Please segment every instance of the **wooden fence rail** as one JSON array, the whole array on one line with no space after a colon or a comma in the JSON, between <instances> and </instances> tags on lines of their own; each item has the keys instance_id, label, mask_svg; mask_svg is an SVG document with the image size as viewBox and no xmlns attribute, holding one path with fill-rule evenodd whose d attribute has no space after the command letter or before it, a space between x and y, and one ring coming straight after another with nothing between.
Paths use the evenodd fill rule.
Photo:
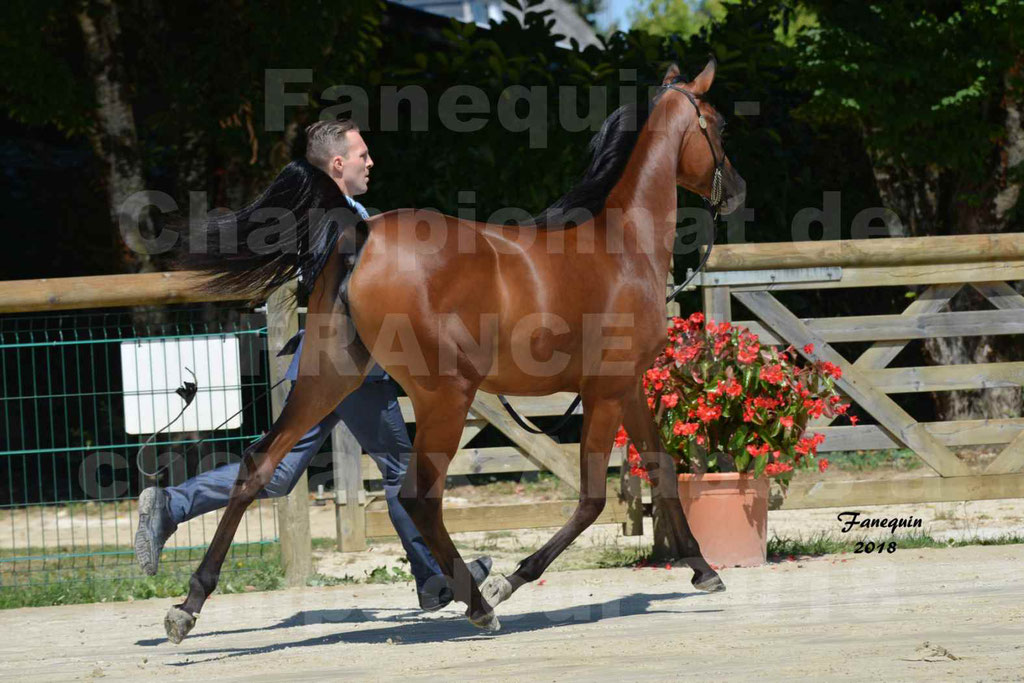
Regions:
<instances>
[{"instance_id":1,"label":"wooden fence rail","mask_svg":"<svg viewBox=\"0 0 1024 683\"><path fill-rule=\"evenodd\" d=\"M731 300L738 300L757 318L733 322L756 333L765 345L815 346L812 358L833 362L843 368L838 387L879 424L833 428L829 419L814 420L808 427L827 436L823 451L908 447L940 476L907 481L822 483L807 487L794 486L783 506L797 507L846 504L855 505L1024 496L1024 418L1017 416L935 423L918 423L889 397L894 394L1024 386L1024 362L1016 361L981 365L893 368L886 367L913 340L943 337L1024 334L1024 298L1007 282L1024 279L1024 234L1006 234L773 244L728 245L714 249L701 280L706 317L718 321L732 321ZM773 291L852 288L909 285L927 287L899 314L799 319L772 295ZM951 446L992 445L1007 444L983 472L972 471L950 450ZM965 285L975 288L996 310L942 311ZM874 342L852 362L840 355L832 345L838 342Z\"/></svg>"},{"instance_id":2,"label":"wooden fence rail","mask_svg":"<svg viewBox=\"0 0 1024 683\"><path fill-rule=\"evenodd\" d=\"M706 318L731 321L733 298L748 308L757 319L735 322L756 332L765 344L815 345L814 358L834 362L844 370L839 388L876 419L878 425L831 426L829 420L817 420L810 426L826 435L824 452L909 447L939 475L894 481L795 483L782 505L787 508L939 501L1024 496L1024 417L918 423L889 396L918 391L938 391L1021 386L1024 381L1024 360L986 365L900 368L887 367L910 341L936 337L1024 333L1024 299L1008 282L1024 279L1024 235L1014 234L770 244L722 245L716 247L699 281ZM203 277L188 272L0 282L0 313L230 300L198 289ZM550 470L571 487L578 488L578 444L559 444L547 437L529 434L514 425L492 395L481 394L472 406L460 446L448 473L454 476ZM379 477L370 458L358 455L358 444L341 424L333 433L338 537L341 550L362 550L368 537L394 534L381 500L366 494L365 482ZM925 286L906 310L889 315L799 319L771 294L775 291L877 287ZM445 519L450 531L489 530L561 525L573 511L576 501L446 508ZM620 491L612 493L600 522L622 522L624 533L643 533L640 482L625 476ZM572 398L571 393L510 399L522 415L533 417L560 415ZM1007 444L985 472L972 472L950 449L959 446ZM942 310L964 286L974 287L996 310L950 312ZM470 441L489 425L507 437L507 446L470 448ZM872 346L850 362L831 345L851 341L872 342ZM277 302L267 316L288 329L296 313ZM399 400L406 421L415 421L410 404L405 398ZM281 529L309 546L298 519L299 529ZM309 493L300 485L293 500L306 501ZM613 453L612 466L620 464L622 453ZM292 564L306 567L297 555Z\"/></svg>"}]
</instances>

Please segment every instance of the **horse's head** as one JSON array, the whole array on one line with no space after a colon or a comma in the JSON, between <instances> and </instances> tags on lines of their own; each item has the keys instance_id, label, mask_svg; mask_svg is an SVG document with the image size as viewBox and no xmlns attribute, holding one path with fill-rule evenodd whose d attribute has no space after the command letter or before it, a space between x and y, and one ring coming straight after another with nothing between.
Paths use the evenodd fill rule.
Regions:
<instances>
[{"instance_id":1,"label":"horse's head","mask_svg":"<svg viewBox=\"0 0 1024 683\"><path fill-rule=\"evenodd\" d=\"M709 90L714 80L717 63L713 57L700 74L691 82L684 82L677 65L670 66L663 80L663 87L681 92L689 101L694 114L682 143L677 170L677 184L701 196L723 215L727 215L744 204L747 184L731 164L725 152L722 134L725 127L725 119L703 97Z\"/></svg>"}]
</instances>

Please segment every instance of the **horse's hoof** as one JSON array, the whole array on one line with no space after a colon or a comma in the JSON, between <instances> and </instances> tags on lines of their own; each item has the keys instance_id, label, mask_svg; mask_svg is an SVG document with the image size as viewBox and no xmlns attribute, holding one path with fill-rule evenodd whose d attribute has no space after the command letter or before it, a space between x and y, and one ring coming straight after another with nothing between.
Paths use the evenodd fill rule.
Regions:
<instances>
[{"instance_id":1,"label":"horse's hoof","mask_svg":"<svg viewBox=\"0 0 1024 683\"><path fill-rule=\"evenodd\" d=\"M717 592L721 592L726 590L726 586L717 573L712 572L701 575L695 574L691 582L693 586L699 590L710 593Z\"/></svg>"},{"instance_id":2,"label":"horse's hoof","mask_svg":"<svg viewBox=\"0 0 1024 683\"><path fill-rule=\"evenodd\" d=\"M475 617L469 615L468 619L473 625L485 631L495 632L500 630L500 624L499 620L493 611Z\"/></svg>"},{"instance_id":3,"label":"horse's hoof","mask_svg":"<svg viewBox=\"0 0 1024 683\"><path fill-rule=\"evenodd\" d=\"M481 594L485 600L492 609L509 598L513 591L513 587L507 578L503 575L492 575L481 587Z\"/></svg>"},{"instance_id":4,"label":"horse's hoof","mask_svg":"<svg viewBox=\"0 0 1024 683\"><path fill-rule=\"evenodd\" d=\"M169 640L175 644L179 644L193 628L196 622L197 617L176 606L169 609L165 619L165 629Z\"/></svg>"}]
</instances>

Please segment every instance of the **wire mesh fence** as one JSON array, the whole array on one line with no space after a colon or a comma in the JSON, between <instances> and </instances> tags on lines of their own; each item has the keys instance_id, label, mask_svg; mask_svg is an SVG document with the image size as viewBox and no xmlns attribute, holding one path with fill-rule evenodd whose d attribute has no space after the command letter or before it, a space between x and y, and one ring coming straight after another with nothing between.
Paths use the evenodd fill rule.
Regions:
<instances>
[{"instance_id":1,"label":"wire mesh fence","mask_svg":"<svg viewBox=\"0 0 1024 683\"><path fill-rule=\"evenodd\" d=\"M146 485L178 485L190 476L239 459L243 451L271 424L265 316L236 307L209 304L200 306L162 308L144 312L133 309L0 316L0 592L71 582L129 581L143 579L133 556L137 496ZM272 553L277 539L274 505L260 500L246 513L224 572L252 566L243 560ZM186 575L203 553L217 524L216 512L181 525L168 543L162 562L163 573ZM149 437L176 416L185 403L172 391L182 378L192 379L185 367L202 377L193 408L143 448L137 468L136 454ZM213 428L239 410L221 429Z\"/></svg>"}]
</instances>

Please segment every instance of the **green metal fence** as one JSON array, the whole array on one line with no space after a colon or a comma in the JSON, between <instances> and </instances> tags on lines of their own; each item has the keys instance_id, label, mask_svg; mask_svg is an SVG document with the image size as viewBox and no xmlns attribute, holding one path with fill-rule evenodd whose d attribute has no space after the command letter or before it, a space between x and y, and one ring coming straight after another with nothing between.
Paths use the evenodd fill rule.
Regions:
<instances>
[{"instance_id":1,"label":"green metal fence","mask_svg":"<svg viewBox=\"0 0 1024 683\"><path fill-rule=\"evenodd\" d=\"M136 469L136 452L150 435L126 432L123 344L176 339L237 339L241 382L217 387L224 395L241 395L241 424L233 429L162 434L144 451L143 462L149 472L168 464L157 480L164 487L234 459L271 423L265 317L225 305L190 306L147 311L129 310L6 315L0 319L0 591L65 582L125 581L142 577L134 562L132 546L137 518L135 503L141 489L156 482ZM211 514L179 527L162 559L168 571L188 574L201 556L216 526ZM266 500L251 507L238 531L232 559L267 553L277 538L274 507ZM246 563L228 562L226 572Z\"/></svg>"}]
</instances>

